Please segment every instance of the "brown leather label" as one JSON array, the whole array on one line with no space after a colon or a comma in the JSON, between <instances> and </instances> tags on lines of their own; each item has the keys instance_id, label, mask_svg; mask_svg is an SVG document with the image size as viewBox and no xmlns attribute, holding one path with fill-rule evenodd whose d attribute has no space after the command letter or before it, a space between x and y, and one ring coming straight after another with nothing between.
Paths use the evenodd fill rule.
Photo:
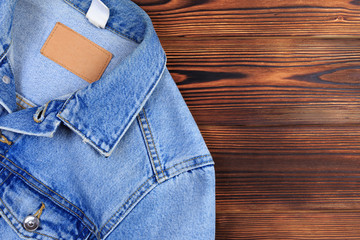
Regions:
<instances>
[{"instance_id":1,"label":"brown leather label","mask_svg":"<svg viewBox=\"0 0 360 240\"><path fill-rule=\"evenodd\" d=\"M90 83L92 83L99 80L109 63L112 57L111 53L63 24L58 21L40 51L43 55L53 61Z\"/></svg>"}]
</instances>

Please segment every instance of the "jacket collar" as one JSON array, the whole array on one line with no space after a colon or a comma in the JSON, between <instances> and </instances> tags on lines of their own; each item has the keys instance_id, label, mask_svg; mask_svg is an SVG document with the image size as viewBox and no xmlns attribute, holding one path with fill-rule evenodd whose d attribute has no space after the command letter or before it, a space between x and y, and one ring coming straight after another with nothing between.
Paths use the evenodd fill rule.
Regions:
<instances>
[{"instance_id":1,"label":"jacket collar","mask_svg":"<svg viewBox=\"0 0 360 240\"><path fill-rule=\"evenodd\" d=\"M109 156L123 136L153 91L165 70L166 60L165 54L153 27L150 19L144 11L129 0L109 0L103 1L112 11L106 29L139 43L138 47L110 73L104 76L99 80L74 93L67 100L60 103L55 101L39 108L19 111L15 112L13 108L15 100L14 93L6 92L7 96L0 97L0 104L7 105L10 113L6 117L0 118L0 128L7 129L26 134L51 137L61 121L79 135L88 143L105 156ZM0 4L0 63L6 55L6 51L11 41L10 36L12 15L16 0L3 0ZM32 116L42 108L48 112L44 114L45 120L41 122L44 126L36 128L27 124L13 124L28 119L22 115L27 113ZM68 4L85 15L92 0L63 0Z\"/></svg>"}]
</instances>

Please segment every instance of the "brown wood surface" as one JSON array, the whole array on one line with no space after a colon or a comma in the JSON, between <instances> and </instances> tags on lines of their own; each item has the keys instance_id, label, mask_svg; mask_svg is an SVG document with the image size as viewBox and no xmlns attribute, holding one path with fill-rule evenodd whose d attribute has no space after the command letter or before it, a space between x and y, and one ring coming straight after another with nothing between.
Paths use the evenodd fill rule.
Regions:
<instances>
[{"instance_id":1,"label":"brown wood surface","mask_svg":"<svg viewBox=\"0 0 360 240\"><path fill-rule=\"evenodd\" d=\"M168 57L168 67L201 130L216 163L217 219L216 239L360 239L360 0L156 0L135 0L150 15Z\"/></svg>"}]
</instances>

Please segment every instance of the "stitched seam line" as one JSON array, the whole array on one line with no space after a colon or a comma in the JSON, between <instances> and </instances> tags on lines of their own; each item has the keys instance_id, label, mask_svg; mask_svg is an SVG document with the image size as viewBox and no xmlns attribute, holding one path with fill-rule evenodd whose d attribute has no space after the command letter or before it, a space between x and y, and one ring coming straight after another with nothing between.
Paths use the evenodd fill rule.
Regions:
<instances>
[{"instance_id":1,"label":"stitched seam line","mask_svg":"<svg viewBox=\"0 0 360 240\"><path fill-rule=\"evenodd\" d=\"M83 233L86 228L85 224L83 228L79 233L78 235L80 238L82 234L83 235ZM85 236L81 239L85 240L86 239L86 235L84 235Z\"/></svg>"},{"instance_id":2,"label":"stitched seam line","mask_svg":"<svg viewBox=\"0 0 360 240\"><path fill-rule=\"evenodd\" d=\"M40 194L43 194L51 198L55 202L59 205L61 206L59 207L63 207L74 214L79 217L82 222L83 220L78 214L74 212L70 209L52 197L52 196L40 189L35 185L29 181L20 174L11 169L7 169L9 170L23 179L29 184L34 187L36 191L40 192ZM90 230L91 229L87 224L83 222L83 224L87 226Z\"/></svg>"},{"instance_id":3,"label":"stitched seam line","mask_svg":"<svg viewBox=\"0 0 360 240\"><path fill-rule=\"evenodd\" d=\"M178 173L186 169L190 170L195 169L195 167L202 165L206 165L207 163L211 163L212 161L210 160L208 161L207 161L193 165L189 166L185 166L178 170L172 173L172 177L173 177Z\"/></svg>"},{"instance_id":4,"label":"stitched seam line","mask_svg":"<svg viewBox=\"0 0 360 240\"><path fill-rule=\"evenodd\" d=\"M16 218L12 212L6 205L0 197L0 201L1 201L3 205L15 220L21 225L23 224ZM47 237L57 240L59 239L45 234L42 234L42 233L35 231L31 232L34 233ZM19 232L17 228L11 223L11 220L10 223L14 228L15 229L16 229L18 233L27 238L31 238L32 237L28 237ZM6 215L3 211L1 211L5 214L3 215Z\"/></svg>"},{"instance_id":5,"label":"stitched seam line","mask_svg":"<svg viewBox=\"0 0 360 240\"><path fill-rule=\"evenodd\" d=\"M67 4L82 14L85 15L85 13L79 8L72 3L67 0L64 0Z\"/></svg>"},{"instance_id":6,"label":"stitched seam line","mask_svg":"<svg viewBox=\"0 0 360 240\"><path fill-rule=\"evenodd\" d=\"M106 153L110 153L112 148L114 148L115 144L114 143L112 147L111 145L104 143L111 149L108 151L102 148L91 139L84 134L80 129L72 124L67 120L60 115L63 112L70 101L74 97L76 93L75 93L68 99L66 101L59 112L56 116L58 117L69 125L74 129L71 130L74 130L81 136L85 138L91 143L93 147L102 153L106 155ZM163 74L165 69L166 69L166 55L164 55L164 60L165 60L162 64L162 70L160 73L157 77L157 81L156 81L151 85L150 89L153 89L156 84L160 79ZM150 93L149 91L143 100L147 99L147 98ZM135 115L135 112L130 114L131 116ZM128 124L126 125L129 125L129 121ZM126 129L125 127L123 130ZM66 1L68 0L63 0ZM119 141L115 142L116 143Z\"/></svg>"},{"instance_id":7,"label":"stitched seam line","mask_svg":"<svg viewBox=\"0 0 360 240\"><path fill-rule=\"evenodd\" d=\"M106 26L107 29L112 32L121 37L128 39L137 43L141 43L133 37L129 36L126 35L113 28L109 26Z\"/></svg>"},{"instance_id":8,"label":"stitched seam line","mask_svg":"<svg viewBox=\"0 0 360 240\"><path fill-rule=\"evenodd\" d=\"M48 196L56 202L63 207L67 209L77 216L81 219L82 222L83 220L83 218L78 215L78 214L74 212L70 209L59 202L50 195L37 187L37 186L32 183L25 178L20 174L9 168L7 169L11 171L15 174L19 176L31 185L37 189L37 191L43 192L41 193ZM82 223L85 225L90 229L91 229L86 223ZM26 172L25 169L24 171Z\"/></svg>"},{"instance_id":9,"label":"stitched seam line","mask_svg":"<svg viewBox=\"0 0 360 240\"><path fill-rule=\"evenodd\" d=\"M144 109L143 107L142 111L143 109L144 116L149 130L153 146L154 146L154 149L157 157L157 161L160 169L163 175L159 180L164 179L162 178L166 178L166 177L162 168L161 165L160 159L157 151L155 143L151 129L151 128L148 121L145 110Z\"/></svg>"},{"instance_id":10,"label":"stitched seam line","mask_svg":"<svg viewBox=\"0 0 360 240\"><path fill-rule=\"evenodd\" d=\"M129 209L133 207L133 205L137 203L138 199L142 197L144 195L142 194L138 196L137 197L137 198L133 200L133 201L129 206L127 209ZM105 235L112 230L112 228L119 222L116 222L112 224L112 226L102 235ZM144 192L146 192L146 190L150 188L155 185L157 185L156 181L155 183L151 184L148 188L144 189L145 190ZM119 218L123 215L127 213L127 210L125 210L123 214L119 216ZM130 198L124 205L131 200Z\"/></svg>"},{"instance_id":11,"label":"stitched seam line","mask_svg":"<svg viewBox=\"0 0 360 240\"><path fill-rule=\"evenodd\" d=\"M150 180L155 176L152 176L137 189L128 199L118 210L117 212L113 214L111 218L102 226L99 232L99 234L110 220L125 206L138 191ZM174 172L172 177L177 173L183 171L183 170L193 168L202 165L212 162L214 161L210 160L205 162L204 162L189 166L185 166L178 170ZM139 195L128 208L128 209L132 207L142 195ZM116 221L103 235L102 233L103 236L107 234L117 223ZM145 191L150 188L154 185L159 185L159 183L158 183L154 182L156 183L151 184ZM192 158L184 161L182 162L187 162L192 160L195 158ZM165 171L174 167L175 165L174 166L164 170ZM200 155L199 157L196 158L200 158ZM179 165L180 163L176 164ZM124 215L126 212L125 210ZM120 215L119 218L121 217Z\"/></svg>"},{"instance_id":12,"label":"stitched seam line","mask_svg":"<svg viewBox=\"0 0 360 240\"><path fill-rule=\"evenodd\" d=\"M51 57L46 53L44 52L47 50L46 47L53 37L59 26L62 26L69 31L73 32L75 35L81 38L92 45L106 56L107 56L106 61L105 61L103 66L100 66L99 71L99 73L96 78L98 79L100 78L111 59L111 54L104 49L94 43L85 37L81 35L65 25L59 22L58 22L50 35L46 41L44 45L41 50L41 53L48 58L62 66L69 70L85 79L90 82L92 82L92 79L90 79L86 76L83 75L73 68L68 66L68 65L57 60L52 57Z\"/></svg>"},{"instance_id":13,"label":"stitched seam line","mask_svg":"<svg viewBox=\"0 0 360 240\"><path fill-rule=\"evenodd\" d=\"M16 96L20 101L31 107L35 107L33 105L29 103L19 96Z\"/></svg>"},{"instance_id":14,"label":"stitched seam line","mask_svg":"<svg viewBox=\"0 0 360 240\"><path fill-rule=\"evenodd\" d=\"M139 187L137 189L125 202L109 219L107 221L100 229L99 234L103 229L109 222L113 218L114 218L117 213L121 211L121 210L131 199L143 186L151 180L154 176L151 176ZM109 230L102 235L106 235L112 228L116 223L115 223L108 229ZM133 204L128 207L130 208ZM155 183L150 186L150 187L155 184ZM135 199L134 204L136 201ZM137 200L139 198L138 196Z\"/></svg>"},{"instance_id":15,"label":"stitched seam line","mask_svg":"<svg viewBox=\"0 0 360 240\"><path fill-rule=\"evenodd\" d=\"M63 118L60 114L62 113L60 112L61 113L57 116L59 117L63 120L73 128L79 133L80 133L80 135L87 139L87 140L96 146L96 148L100 149L101 151L105 151L106 153L106 151L98 146L93 140L89 138L80 130L72 124L67 120Z\"/></svg>"},{"instance_id":16,"label":"stitched seam line","mask_svg":"<svg viewBox=\"0 0 360 240\"><path fill-rule=\"evenodd\" d=\"M9 173L9 174L3 181L0 185L0 187L5 183L12 174L13 173Z\"/></svg>"},{"instance_id":17,"label":"stitched seam line","mask_svg":"<svg viewBox=\"0 0 360 240\"><path fill-rule=\"evenodd\" d=\"M91 139L85 135L82 131L72 124L66 119L61 116L62 112L64 111L66 106L70 101L73 97L74 99L75 94L74 94L65 102L62 108L57 115L58 117L64 121L69 125L79 134L83 137L85 138L95 146L95 148L96 148L102 152L106 152L105 150L100 147ZM63 0L65 1L67 0Z\"/></svg>"},{"instance_id":18,"label":"stitched seam line","mask_svg":"<svg viewBox=\"0 0 360 240\"><path fill-rule=\"evenodd\" d=\"M74 205L69 201L42 183L25 170L21 168L14 163L12 161L1 154L0 155L0 156L6 159L16 167L20 169L26 173L32 178L40 184L42 185L50 191L52 192L64 200L72 206L81 212L84 216L91 224L95 226L95 225L78 207ZM31 185L37 189L44 194L48 196L60 205L67 209L74 214L79 217L82 222L83 220L83 218L69 208L59 202L50 195L42 190L32 183L27 179L23 176L12 169L11 168L7 168L14 173L19 176L26 181ZM82 223L88 227L91 232L91 227L90 227L84 222Z\"/></svg>"},{"instance_id":19,"label":"stitched seam line","mask_svg":"<svg viewBox=\"0 0 360 240\"><path fill-rule=\"evenodd\" d=\"M199 158L211 156L210 154L205 154L207 155L203 155L191 158L178 163L164 170L167 171L177 166L186 162L188 162ZM211 159L210 163L212 161Z\"/></svg>"},{"instance_id":20,"label":"stitched seam line","mask_svg":"<svg viewBox=\"0 0 360 240\"><path fill-rule=\"evenodd\" d=\"M148 151L151 159L151 161L150 161L153 168L153 170L156 176L156 178L159 182L159 177L155 166L154 163L153 156L152 156L148 141L147 137L146 136L144 128L142 122L140 115L138 115L139 123L140 121L140 126L142 130L142 132L144 136L147 148Z\"/></svg>"},{"instance_id":21,"label":"stitched seam line","mask_svg":"<svg viewBox=\"0 0 360 240\"><path fill-rule=\"evenodd\" d=\"M11 64L10 60L8 60L9 68L12 75L12 76L16 76L14 74L13 68Z\"/></svg>"},{"instance_id":22,"label":"stitched seam line","mask_svg":"<svg viewBox=\"0 0 360 240\"><path fill-rule=\"evenodd\" d=\"M9 49L11 44L10 43L6 49L4 49L4 51L0 56L0 61L2 61L4 56L6 55Z\"/></svg>"},{"instance_id":23,"label":"stitched seam line","mask_svg":"<svg viewBox=\"0 0 360 240\"><path fill-rule=\"evenodd\" d=\"M13 141L13 143L16 143L19 139L20 138L25 135L21 135L20 133L20 135L16 137ZM14 145L12 144L10 145L9 145L8 149L3 153L6 155ZM7 169L7 168L3 166L2 168L3 170ZM2 172L1 170L0 174Z\"/></svg>"},{"instance_id":24,"label":"stitched seam line","mask_svg":"<svg viewBox=\"0 0 360 240\"><path fill-rule=\"evenodd\" d=\"M27 236L26 236L19 232L15 226L11 223L10 219L8 219L8 217L7 216L1 208L0 207L0 212L2 212L5 217L6 215L6 219L7 218L9 222L8 224L10 224L14 227L12 228L23 237L27 239L32 238Z\"/></svg>"},{"instance_id":25,"label":"stitched seam line","mask_svg":"<svg viewBox=\"0 0 360 240\"><path fill-rule=\"evenodd\" d=\"M0 197L0 201L1 201L3 205L16 221L20 224L22 223L14 216L14 214L9 209ZM29 238L31 237L26 236L19 232L15 226L11 223L10 218L9 220L10 224L15 228L13 229L16 229L18 233L24 237ZM9 173L9 174L5 179L0 185L0 187L8 180L11 175L12 177L12 173ZM55 239L57 239L51 236L49 236L35 231L33 232L47 237L49 237ZM6 214L0 209L0 211L2 211L5 216L8 214Z\"/></svg>"},{"instance_id":26,"label":"stitched seam line","mask_svg":"<svg viewBox=\"0 0 360 240\"><path fill-rule=\"evenodd\" d=\"M114 31L114 33L129 40L133 41L137 43L139 43L139 41L138 41L133 38L129 36L127 36L118 31L114 29L109 26L104 27L109 30ZM75 5L67 0L64 0L66 3L82 14L85 15L85 12L84 12L79 8Z\"/></svg>"},{"instance_id":27,"label":"stitched seam line","mask_svg":"<svg viewBox=\"0 0 360 240\"><path fill-rule=\"evenodd\" d=\"M51 57L47 54L45 53L49 40L50 42L57 29L59 25L65 27L65 29L72 31L74 33L79 36L83 38L87 41L93 45L101 51L107 55L107 60L104 65L104 66L100 68L101 72L101 73L98 74L97 78L98 78L102 75L103 71L107 65L110 60L111 59L109 54L88 39L61 23L57 23L54 29L45 43L41 50L41 53L48 58L60 65L66 68L90 82L93 82L89 78L83 75L67 65Z\"/></svg>"},{"instance_id":28,"label":"stitched seam line","mask_svg":"<svg viewBox=\"0 0 360 240\"><path fill-rule=\"evenodd\" d=\"M16 103L17 105L23 109L25 109L27 108L18 103Z\"/></svg>"},{"instance_id":29,"label":"stitched seam line","mask_svg":"<svg viewBox=\"0 0 360 240\"><path fill-rule=\"evenodd\" d=\"M49 190L57 195L74 207L76 208L78 208L66 199L43 184L29 173L25 170L19 167L9 159L4 156L0 154L0 156L1 156L9 161L16 167L20 169L29 175L36 181L45 187ZM20 174L11 169L8 170L14 171L13 172L21 177L25 180L27 181L41 191L44 191L40 189ZM51 196L46 193L46 194L52 198ZM82 213L80 209L78 209L81 213ZM67 208L66 205L65 207ZM85 215L84 212L83 214ZM88 220L90 221L89 218ZM69 210L71 210L70 208Z\"/></svg>"},{"instance_id":30,"label":"stitched seam line","mask_svg":"<svg viewBox=\"0 0 360 240\"><path fill-rule=\"evenodd\" d=\"M35 107L33 105L29 103L23 98L17 95L16 94L16 98L17 98L22 102L31 107Z\"/></svg>"},{"instance_id":31,"label":"stitched seam line","mask_svg":"<svg viewBox=\"0 0 360 240\"><path fill-rule=\"evenodd\" d=\"M139 198L140 198L144 195L142 194L138 196L137 197L137 198L133 200L132 205L131 203L127 209L131 209L134 205L135 204L139 203L137 202ZM106 235L117 223L116 221L109 229L108 231L103 234L104 235ZM145 191L143 192L146 192L146 190L151 188L153 186L159 184L155 182L156 183L151 184L148 188L144 189ZM126 214L127 213L126 209L122 215Z\"/></svg>"},{"instance_id":32,"label":"stitched seam line","mask_svg":"<svg viewBox=\"0 0 360 240\"><path fill-rule=\"evenodd\" d=\"M193 160L196 159L204 157L211 156L210 154L205 154L207 155L203 155L195 157L185 160L170 167L163 170L166 172L175 167L179 165ZM178 172L184 170L182 169L190 168L204 164L211 163L213 163L213 160L210 160L203 162L195 164L196 165L184 166L182 167L178 170L172 173L173 174L177 173ZM172 177L174 176L170 176L170 178Z\"/></svg>"},{"instance_id":33,"label":"stitched seam line","mask_svg":"<svg viewBox=\"0 0 360 240\"><path fill-rule=\"evenodd\" d=\"M0 200L3 204L4 206L14 218L17 221L21 224L21 222L17 220L17 219L12 212L8 209L6 205L2 200L0 197ZM13 173L10 172L8 176L5 179L0 185L0 187L4 184ZM45 234L40 233L35 231L34 233L35 233L45 236L55 239L58 239L56 238L52 237ZM86 228L85 224L82 230L79 234L80 237L81 235L85 229ZM18 233L27 238L31 238L24 235L18 231L17 231ZM13 229L17 229L11 222L10 220L10 224L15 228ZM2 211L5 216L6 214L0 209L0 210L1 211Z\"/></svg>"},{"instance_id":34,"label":"stitched seam line","mask_svg":"<svg viewBox=\"0 0 360 240\"><path fill-rule=\"evenodd\" d=\"M16 143L20 138L24 136L24 135L19 134L13 141L13 143ZM14 145L12 144L13 145L9 145L8 149L3 153L6 155ZM5 170L5 167L4 168Z\"/></svg>"}]
</instances>

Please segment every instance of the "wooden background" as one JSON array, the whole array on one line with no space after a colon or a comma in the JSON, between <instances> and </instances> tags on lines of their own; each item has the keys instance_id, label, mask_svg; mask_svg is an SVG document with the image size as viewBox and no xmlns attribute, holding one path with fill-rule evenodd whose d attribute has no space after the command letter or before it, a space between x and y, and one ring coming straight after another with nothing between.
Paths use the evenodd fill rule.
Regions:
<instances>
[{"instance_id":1,"label":"wooden background","mask_svg":"<svg viewBox=\"0 0 360 240\"><path fill-rule=\"evenodd\" d=\"M168 57L168 67L201 130L216 163L217 219L216 238L221 239L360 239L360 0L158 0L135 0L139 5L149 13Z\"/></svg>"}]
</instances>

